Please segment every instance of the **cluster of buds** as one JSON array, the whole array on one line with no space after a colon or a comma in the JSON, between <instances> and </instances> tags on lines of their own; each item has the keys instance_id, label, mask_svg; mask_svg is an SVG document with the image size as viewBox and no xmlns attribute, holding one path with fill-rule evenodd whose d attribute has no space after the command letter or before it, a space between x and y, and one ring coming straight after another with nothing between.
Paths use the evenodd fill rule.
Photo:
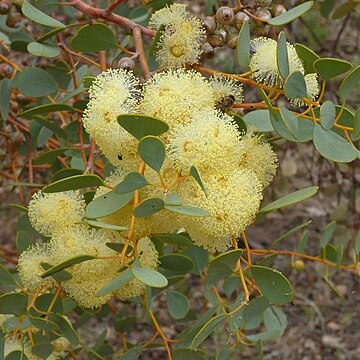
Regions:
<instances>
[{"instance_id":1,"label":"cluster of buds","mask_svg":"<svg viewBox=\"0 0 360 360\"><path fill-rule=\"evenodd\" d=\"M207 40L202 46L203 54L207 57L212 57L214 54L214 48L225 46L235 49L239 32L245 22L249 22L252 27L253 33L258 36L263 36L268 34L270 27L267 23L268 20L282 14L287 11L284 6L280 4L274 5L272 0L256 0L256 4L252 6L247 6L241 12L227 6L222 6L219 8L214 16L205 17L203 24L206 30L207 36Z\"/></svg>"}]
</instances>

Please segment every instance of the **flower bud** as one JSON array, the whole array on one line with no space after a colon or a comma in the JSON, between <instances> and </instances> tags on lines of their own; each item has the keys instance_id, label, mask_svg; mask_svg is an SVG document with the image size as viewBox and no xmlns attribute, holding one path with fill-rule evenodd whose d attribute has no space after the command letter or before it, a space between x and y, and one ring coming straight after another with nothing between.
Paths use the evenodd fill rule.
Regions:
<instances>
[{"instance_id":1,"label":"flower bud","mask_svg":"<svg viewBox=\"0 0 360 360\"><path fill-rule=\"evenodd\" d=\"M201 47L203 55L207 58L211 58L214 57L215 53L214 52L214 48L207 42L205 42Z\"/></svg>"},{"instance_id":2,"label":"flower bud","mask_svg":"<svg viewBox=\"0 0 360 360\"><path fill-rule=\"evenodd\" d=\"M271 6L272 4L272 0L256 0L256 4L262 6L266 7L267 6Z\"/></svg>"},{"instance_id":3,"label":"flower bud","mask_svg":"<svg viewBox=\"0 0 360 360\"><path fill-rule=\"evenodd\" d=\"M231 8L226 6L221 6L217 11L215 16L218 23L221 24L227 25L231 23L233 21L234 17L234 13L232 9Z\"/></svg>"},{"instance_id":4,"label":"flower bud","mask_svg":"<svg viewBox=\"0 0 360 360\"><path fill-rule=\"evenodd\" d=\"M5 15L9 14L12 8L12 5L10 1L6 0L0 0L0 15Z\"/></svg>"},{"instance_id":5,"label":"flower bud","mask_svg":"<svg viewBox=\"0 0 360 360\"><path fill-rule=\"evenodd\" d=\"M209 44L214 47L219 47L224 45L225 43L226 35L226 31L222 30L217 30L219 31L216 31L212 34L209 35L208 40Z\"/></svg>"},{"instance_id":6,"label":"flower bud","mask_svg":"<svg viewBox=\"0 0 360 360\"><path fill-rule=\"evenodd\" d=\"M287 11L285 7L283 5L279 4L275 6L274 11L274 15L275 17L279 16Z\"/></svg>"},{"instance_id":7,"label":"flower bud","mask_svg":"<svg viewBox=\"0 0 360 360\"><path fill-rule=\"evenodd\" d=\"M238 34L236 35L234 35L229 38L226 43L226 46L232 49L235 49L237 44Z\"/></svg>"},{"instance_id":8,"label":"flower bud","mask_svg":"<svg viewBox=\"0 0 360 360\"><path fill-rule=\"evenodd\" d=\"M265 36L269 34L270 29L270 25L266 24L267 25L262 24L261 26L256 26L253 30L253 34L260 37L261 36Z\"/></svg>"},{"instance_id":9,"label":"flower bud","mask_svg":"<svg viewBox=\"0 0 360 360\"><path fill-rule=\"evenodd\" d=\"M242 12L238 12L235 16L235 25L238 30L240 30L244 22L249 22L250 20L249 16L246 13Z\"/></svg>"},{"instance_id":10,"label":"flower bud","mask_svg":"<svg viewBox=\"0 0 360 360\"><path fill-rule=\"evenodd\" d=\"M272 17L271 13L267 9L261 8L260 8L256 11L255 16L256 16L262 20L265 21L270 20ZM259 25L263 24L263 22L261 21L254 21Z\"/></svg>"},{"instance_id":11,"label":"flower bud","mask_svg":"<svg viewBox=\"0 0 360 360\"><path fill-rule=\"evenodd\" d=\"M296 260L295 262L294 260L293 266L296 270L300 271L304 270L305 266L305 264L303 260Z\"/></svg>"},{"instance_id":12,"label":"flower bud","mask_svg":"<svg viewBox=\"0 0 360 360\"><path fill-rule=\"evenodd\" d=\"M118 62L118 68L126 70L133 70L135 68L135 64L134 60L128 57L122 57Z\"/></svg>"},{"instance_id":13,"label":"flower bud","mask_svg":"<svg viewBox=\"0 0 360 360\"><path fill-rule=\"evenodd\" d=\"M207 33L211 33L215 31L216 27L216 22L214 18L210 16L206 17L205 17L203 21L203 24Z\"/></svg>"}]
</instances>

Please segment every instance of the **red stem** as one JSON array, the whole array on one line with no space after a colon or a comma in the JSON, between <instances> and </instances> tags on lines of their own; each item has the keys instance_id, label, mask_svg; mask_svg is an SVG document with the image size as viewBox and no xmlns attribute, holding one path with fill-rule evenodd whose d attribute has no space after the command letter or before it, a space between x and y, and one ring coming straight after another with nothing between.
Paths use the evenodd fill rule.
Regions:
<instances>
[{"instance_id":1,"label":"red stem","mask_svg":"<svg viewBox=\"0 0 360 360\"><path fill-rule=\"evenodd\" d=\"M119 15L111 13L109 15L106 10L93 7L80 0L71 0L67 2L76 8L76 9L92 18L98 18L106 20L119 25L122 27L128 28L132 30L136 27L140 28L142 33L150 36L154 36L154 31L147 28L139 25L128 19Z\"/></svg>"}]
</instances>

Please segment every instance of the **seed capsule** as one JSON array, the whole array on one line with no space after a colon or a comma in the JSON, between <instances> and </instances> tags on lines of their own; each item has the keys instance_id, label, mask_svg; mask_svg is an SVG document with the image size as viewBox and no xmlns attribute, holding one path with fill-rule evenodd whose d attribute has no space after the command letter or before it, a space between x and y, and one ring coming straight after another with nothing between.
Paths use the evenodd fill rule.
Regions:
<instances>
[{"instance_id":1,"label":"seed capsule","mask_svg":"<svg viewBox=\"0 0 360 360\"><path fill-rule=\"evenodd\" d=\"M234 19L234 14L233 10L229 7L225 6L221 6L217 11L215 16L218 23L220 24L227 25L231 23Z\"/></svg>"},{"instance_id":2,"label":"seed capsule","mask_svg":"<svg viewBox=\"0 0 360 360\"><path fill-rule=\"evenodd\" d=\"M253 34L257 36L265 36L269 34L270 29L270 25L262 23L262 25L258 26L256 26L253 30Z\"/></svg>"},{"instance_id":3,"label":"seed capsule","mask_svg":"<svg viewBox=\"0 0 360 360\"><path fill-rule=\"evenodd\" d=\"M215 53L214 52L214 48L207 42L205 42L201 47L203 55L207 58L211 58L214 57Z\"/></svg>"},{"instance_id":4,"label":"seed capsule","mask_svg":"<svg viewBox=\"0 0 360 360\"><path fill-rule=\"evenodd\" d=\"M287 11L285 7L283 5L279 4L275 6L274 11L274 15L275 17L279 16Z\"/></svg>"},{"instance_id":5,"label":"seed capsule","mask_svg":"<svg viewBox=\"0 0 360 360\"><path fill-rule=\"evenodd\" d=\"M209 35L208 40L209 44L214 47L219 47L224 45L225 43L226 35L226 31L222 30L217 30L219 31L216 31L212 34Z\"/></svg>"},{"instance_id":6,"label":"seed capsule","mask_svg":"<svg viewBox=\"0 0 360 360\"><path fill-rule=\"evenodd\" d=\"M11 78L11 77L13 73L13 69L10 65L6 64L0 66L0 76L3 77Z\"/></svg>"},{"instance_id":7,"label":"seed capsule","mask_svg":"<svg viewBox=\"0 0 360 360\"><path fill-rule=\"evenodd\" d=\"M122 57L118 62L118 68L126 70L133 70L135 68L135 64L134 60L128 57Z\"/></svg>"},{"instance_id":8,"label":"seed capsule","mask_svg":"<svg viewBox=\"0 0 360 360\"><path fill-rule=\"evenodd\" d=\"M12 8L12 3L7 0L1 0L0 3L0 15L6 15L10 13Z\"/></svg>"},{"instance_id":9,"label":"seed capsule","mask_svg":"<svg viewBox=\"0 0 360 360\"><path fill-rule=\"evenodd\" d=\"M235 49L237 44L238 35L233 35L235 36L230 37L226 44L226 46L232 49Z\"/></svg>"},{"instance_id":10,"label":"seed capsule","mask_svg":"<svg viewBox=\"0 0 360 360\"><path fill-rule=\"evenodd\" d=\"M255 17L256 16L263 21L257 20L255 20L255 23L258 25L264 25L264 21L267 21L272 18L270 11L267 11L269 10L263 8L259 8L255 13Z\"/></svg>"},{"instance_id":11,"label":"seed capsule","mask_svg":"<svg viewBox=\"0 0 360 360\"><path fill-rule=\"evenodd\" d=\"M244 22L249 22L250 20L249 16L246 13L242 12L238 12L235 16L235 25L238 30L240 30Z\"/></svg>"},{"instance_id":12,"label":"seed capsule","mask_svg":"<svg viewBox=\"0 0 360 360\"><path fill-rule=\"evenodd\" d=\"M210 16L206 17L205 17L203 21L203 24L207 33L211 33L215 31L216 29L216 22L214 18Z\"/></svg>"}]
</instances>

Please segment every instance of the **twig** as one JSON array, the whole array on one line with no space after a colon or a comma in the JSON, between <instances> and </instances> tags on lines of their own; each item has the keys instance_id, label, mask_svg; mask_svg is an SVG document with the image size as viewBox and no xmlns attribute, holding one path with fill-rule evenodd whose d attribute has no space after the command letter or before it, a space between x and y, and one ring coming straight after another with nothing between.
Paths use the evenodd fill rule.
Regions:
<instances>
[{"instance_id":1,"label":"twig","mask_svg":"<svg viewBox=\"0 0 360 360\"><path fill-rule=\"evenodd\" d=\"M123 1L124 3L124 0L116 0L116 1L108 6L104 11L104 16L106 16L106 17L110 15Z\"/></svg>"},{"instance_id":2,"label":"twig","mask_svg":"<svg viewBox=\"0 0 360 360\"><path fill-rule=\"evenodd\" d=\"M137 52L140 64L145 80L148 80L150 77L150 73L146 58L144 52L143 47L142 36L140 27L135 27L133 30L133 34L136 52Z\"/></svg>"},{"instance_id":3,"label":"twig","mask_svg":"<svg viewBox=\"0 0 360 360\"><path fill-rule=\"evenodd\" d=\"M67 2L69 4L76 8L76 9L92 18L98 18L106 20L121 26L122 27L128 28L132 30L136 27L139 27L142 33L150 36L154 36L154 31L145 27L141 26L126 18L116 14L110 13L112 14L107 15L103 9L96 8L80 0L71 0Z\"/></svg>"}]
</instances>

